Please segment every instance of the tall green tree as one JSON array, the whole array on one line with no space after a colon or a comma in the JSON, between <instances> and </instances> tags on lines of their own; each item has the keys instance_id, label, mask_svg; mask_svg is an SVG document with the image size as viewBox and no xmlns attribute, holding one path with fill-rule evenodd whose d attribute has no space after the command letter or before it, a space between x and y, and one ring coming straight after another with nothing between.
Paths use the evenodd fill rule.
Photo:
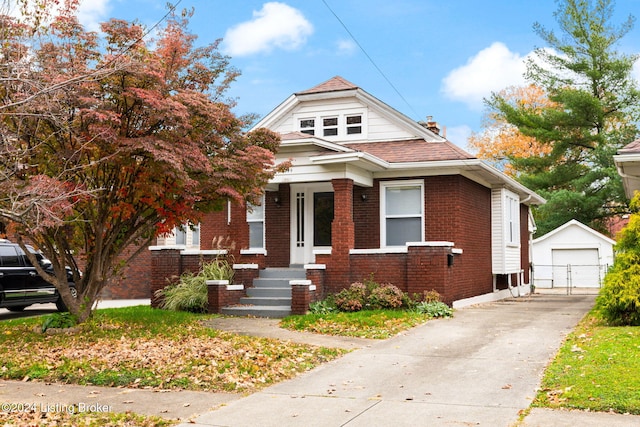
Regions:
<instances>
[{"instance_id":1,"label":"tall green tree","mask_svg":"<svg viewBox=\"0 0 640 427\"><path fill-rule=\"evenodd\" d=\"M627 209L627 202L612 157L620 147L634 140L638 133L640 93L631 75L633 65L638 56L622 54L615 49L618 43L633 27L635 19L632 15L619 25L612 23L615 3L611 0L559 0L555 16L560 32L547 29L539 23L534 24L534 31L546 42L546 47L536 49L534 57L528 61L526 76L529 82L543 88L552 104L543 108L532 109L524 103L515 102L494 94L488 104L524 135L532 137L550 149L537 155L509 159L520 181L546 198L548 202L535 211L539 234L543 234L572 219L576 219L597 229L604 229L607 219Z\"/></svg>"}]
</instances>

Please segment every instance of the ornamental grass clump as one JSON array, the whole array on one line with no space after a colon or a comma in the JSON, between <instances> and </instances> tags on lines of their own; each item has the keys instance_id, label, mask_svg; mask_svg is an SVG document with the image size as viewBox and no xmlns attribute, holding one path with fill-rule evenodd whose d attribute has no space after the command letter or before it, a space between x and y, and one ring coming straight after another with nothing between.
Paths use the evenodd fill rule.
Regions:
<instances>
[{"instance_id":1,"label":"ornamental grass clump","mask_svg":"<svg viewBox=\"0 0 640 427\"><path fill-rule=\"evenodd\" d=\"M163 289L156 291L155 296L161 300L160 307L167 310L180 311L185 311L195 313L206 313L208 309L208 291L206 282L209 280L227 280L232 283L234 275L234 271L230 262L223 258L216 258L215 260L203 264L200 272L197 274L190 272L186 272L181 275L177 283L169 285Z\"/></svg>"}]
</instances>

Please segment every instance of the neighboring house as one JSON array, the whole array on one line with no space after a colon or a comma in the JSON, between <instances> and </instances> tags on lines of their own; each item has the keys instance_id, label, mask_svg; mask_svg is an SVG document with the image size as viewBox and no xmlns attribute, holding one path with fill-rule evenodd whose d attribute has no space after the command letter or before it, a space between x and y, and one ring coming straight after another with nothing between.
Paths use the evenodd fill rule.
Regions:
<instances>
[{"instance_id":1,"label":"neighboring house","mask_svg":"<svg viewBox=\"0 0 640 427\"><path fill-rule=\"evenodd\" d=\"M265 127L281 134L282 142L276 157L278 162L290 160L292 165L287 172L277 174L267 187L262 205L248 209L231 202L224 211L210 214L202 221L199 232L200 249L214 252L221 236L236 246L230 251L238 269L286 269L296 266L317 283L318 298L372 276L377 282L389 282L412 294L434 289L441 294L445 302L472 301L481 296L495 298L508 295L507 286L529 284L530 240L533 230L530 205L545 203L540 196L447 140L434 122L423 123L415 122L343 78L335 77L317 86L292 95L256 124L255 128ZM164 286L172 264L180 264L171 245L152 247L154 278L151 290Z\"/></svg>"},{"instance_id":2,"label":"neighboring house","mask_svg":"<svg viewBox=\"0 0 640 427\"><path fill-rule=\"evenodd\" d=\"M600 287L605 274L609 266L613 265L614 255L613 248L615 241L574 219L546 234L532 241L533 275L533 283L537 288Z\"/></svg>"},{"instance_id":3,"label":"neighboring house","mask_svg":"<svg viewBox=\"0 0 640 427\"><path fill-rule=\"evenodd\" d=\"M632 199L636 191L640 190L640 138L622 148L618 152L614 157L614 161L616 165L618 172L622 179L626 196L630 199Z\"/></svg>"}]
</instances>

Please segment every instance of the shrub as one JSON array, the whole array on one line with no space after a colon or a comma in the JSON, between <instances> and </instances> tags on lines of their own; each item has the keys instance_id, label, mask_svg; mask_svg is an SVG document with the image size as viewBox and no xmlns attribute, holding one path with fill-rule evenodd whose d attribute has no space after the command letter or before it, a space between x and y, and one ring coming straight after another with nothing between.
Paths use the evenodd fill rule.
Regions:
<instances>
[{"instance_id":1,"label":"shrub","mask_svg":"<svg viewBox=\"0 0 640 427\"><path fill-rule=\"evenodd\" d=\"M366 294L366 287L362 282L357 282L350 285L350 287L342 290L336 294L334 298L336 307L341 311L349 312L353 312L362 310L365 304Z\"/></svg>"},{"instance_id":2,"label":"shrub","mask_svg":"<svg viewBox=\"0 0 640 427\"><path fill-rule=\"evenodd\" d=\"M596 300L596 308L602 317L611 325L619 325L640 326L640 256L634 253L626 252L617 255L615 263L610 269L604 279L604 285L599 294Z\"/></svg>"},{"instance_id":3,"label":"shrub","mask_svg":"<svg viewBox=\"0 0 640 427\"><path fill-rule=\"evenodd\" d=\"M56 328L57 329L62 329L71 328L77 324L77 317L73 315L68 312L62 312L58 313L54 313L45 317L41 329L43 333L48 329Z\"/></svg>"},{"instance_id":4,"label":"shrub","mask_svg":"<svg viewBox=\"0 0 640 427\"><path fill-rule=\"evenodd\" d=\"M434 290L429 290L431 291L424 291L423 297L423 301L426 302L441 302L442 300L441 296L438 292Z\"/></svg>"},{"instance_id":5,"label":"shrub","mask_svg":"<svg viewBox=\"0 0 640 427\"><path fill-rule=\"evenodd\" d=\"M332 295L330 295L325 299L320 301L314 302L310 304L309 309L310 313L315 314L327 314L332 313L338 311L335 301Z\"/></svg>"},{"instance_id":6,"label":"shrub","mask_svg":"<svg viewBox=\"0 0 640 427\"><path fill-rule=\"evenodd\" d=\"M380 284L376 282L371 277L365 281L352 283L348 288L342 290L334 296L335 305L338 310L350 312L359 311L363 309L389 309L398 308L408 304L409 297L393 284Z\"/></svg>"},{"instance_id":7,"label":"shrub","mask_svg":"<svg viewBox=\"0 0 640 427\"><path fill-rule=\"evenodd\" d=\"M419 313L424 314L432 318L443 317L451 317L453 314L453 309L444 303L439 301L424 301L417 304L414 310Z\"/></svg>"},{"instance_id":8,"label":"shrub","mask_svg":"<svg viewBox=\"0 0 640 427\"><path fill-rule=\"evenodd\" d=\"M616 258L614 264L609 270L604 279L604 284L596 301L596 307L602 317L612 325L627 325L640 326L640 197L640 192L631 200L630 207L634 212L630 216L628 225L618 234L618 242L616 246Z\"/></svg>"},{"instance_id":9,"label":"shrub","mask_svg":"<svg viewBox=\"0 0 640 427\"><path fill-rule=\"evenodd\" d=\"M391 284L382 284L372 289L367 299L368 306L372 309L389 309L398 308L403 305L403 292L395 286Z\"/></svg>"}]
</instances>

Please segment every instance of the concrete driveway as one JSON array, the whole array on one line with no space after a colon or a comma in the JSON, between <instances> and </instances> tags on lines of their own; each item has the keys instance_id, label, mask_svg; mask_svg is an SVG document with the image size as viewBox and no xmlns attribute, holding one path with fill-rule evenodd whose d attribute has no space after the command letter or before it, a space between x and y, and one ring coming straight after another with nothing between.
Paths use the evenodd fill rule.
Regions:
<instances>
[{"instance_id":1,"label":"concrete driveway","mask_svg":"<svg viewBox=\"0 0 640 427\"><path fill-rule=\"evenodd\" d=\"M527 408L534 396L544 369L566 335L593 305L594 295L534 295L529 297L469 307L457 310L454 318L433 321L391 339L360 349L297 378L278 384L200 416L185 426L260 426L264 427L309 426L509 426L517 422L519 411Z\"/></svg>"}]
</instances>

